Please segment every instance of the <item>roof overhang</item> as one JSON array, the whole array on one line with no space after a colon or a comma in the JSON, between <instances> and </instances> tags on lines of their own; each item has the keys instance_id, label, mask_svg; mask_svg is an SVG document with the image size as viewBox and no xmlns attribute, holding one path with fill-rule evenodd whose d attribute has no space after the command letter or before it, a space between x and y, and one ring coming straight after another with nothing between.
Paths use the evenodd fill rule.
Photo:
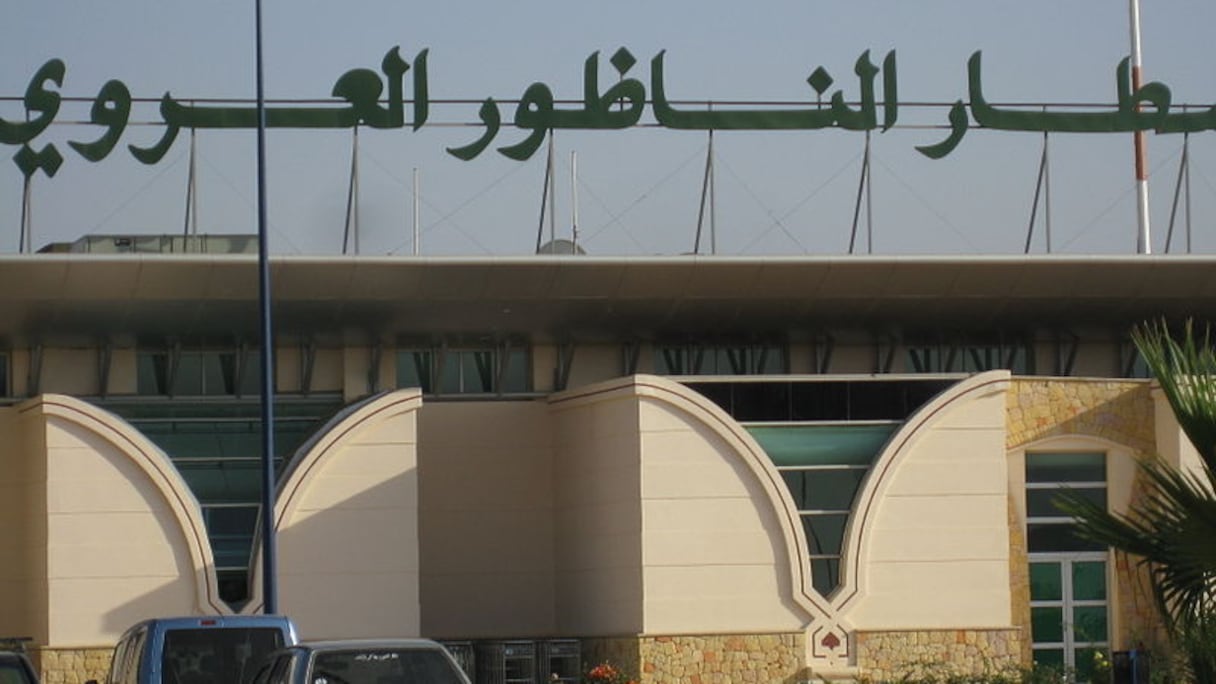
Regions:
<instances>
[{"instance_id":1,"label":"roof overhang","mask_svg":"<svg viewBox=\"0 0 1216 684\"><path fill-rule=\"evenodd\" d=\"M274 327L278 336L309 336L320 341L463 335L527 335L538 338L600 339L635 335L759 333L843 328L876 329L1008 329L1083 326L1120 326L1158 317L1216 319L1216 256L1046 256L650 257L609 258L578 256L479 257L274 257L270 259ZM250 255L98 255L50 254L0 256L0 335L11 344L138 339L151 337L256 339L259 326L257 258Z\"/></svg>"}]
</instances>

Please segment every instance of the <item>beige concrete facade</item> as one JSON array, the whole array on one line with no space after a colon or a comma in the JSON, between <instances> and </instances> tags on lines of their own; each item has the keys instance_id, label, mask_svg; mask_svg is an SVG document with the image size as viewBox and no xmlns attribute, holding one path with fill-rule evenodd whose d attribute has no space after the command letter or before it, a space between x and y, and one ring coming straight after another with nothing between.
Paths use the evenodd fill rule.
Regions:
<instances>
[{"instance_id":1,"label":"beige concrete facade","mask_svg":"<svg viewBox=\"0 0 1216 684\"><path fill-rule=\"evenodd\" d=\"M1097 450L1107 453L1112 506L1123 511L1137 493L1134 459L1156 453L1180 463L1189 457L1175 423L1147 382L1013 377L1003 370L964 377L911 415L884 446L858 494L843 546L841 587L825 597L814 590L805 558L806 534L780 472L742 425L705 397L674 379L640 375L584 384L560 393L519 400L427 401L416 389L385 393L351 405L312 439L283 478L276 509L282 609L294 617L307 638L391 635L449 639L582 638L587 662L611 659L646 684L790 683L823 676L897 677L932 664L950 671L984 671L1028 662L1029 611L1022 460L1027 450ZM74 682L99 675L101 656L125 626L148 615L231 613L217 595L214 565L197 501L158 448L115 416L69 396L47 394L0 410L0 434L13 448L0 471L0 553L22 562L0 566L0 600L18 609L0 612L0 633L30 634L47 681ZM1140 577L1122 560L1112 564L1112 646L1118 648L1155 638L1157 626ZM391 384L391 374L344 373L347 390L373 379ZM363 347L343 354L353 367L363 365L371 353Z\"/></svg>"}]
</instances>

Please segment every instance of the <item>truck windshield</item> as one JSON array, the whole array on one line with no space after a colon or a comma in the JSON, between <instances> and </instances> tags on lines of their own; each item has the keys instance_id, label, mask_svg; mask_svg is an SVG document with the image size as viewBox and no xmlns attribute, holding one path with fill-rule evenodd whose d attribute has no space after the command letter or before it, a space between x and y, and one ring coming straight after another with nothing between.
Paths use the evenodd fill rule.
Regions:
<instances>
[{"instance_id":1,"label":"truck windshield","mask_svg":"<svg viewBox=\"0 0 1216 684\"><path fill-rule=\"evenodd\" d=\"M0 662L0 684L32 684L32 682L23 666L17 662Z\"/></svg>"},{"instance_id":2,"label":"truck windshield","mask_svg":"<svg viewBox=\"0 0 1216 684\"><path fill-rule=\"evenodd\" d=\"M166 632L162 664L164 684L232 684L244 681L252 673L264 656L283 645L283 638L280 630L272 628L223 628L174 629Z\"/></svg>"}]
</instances>

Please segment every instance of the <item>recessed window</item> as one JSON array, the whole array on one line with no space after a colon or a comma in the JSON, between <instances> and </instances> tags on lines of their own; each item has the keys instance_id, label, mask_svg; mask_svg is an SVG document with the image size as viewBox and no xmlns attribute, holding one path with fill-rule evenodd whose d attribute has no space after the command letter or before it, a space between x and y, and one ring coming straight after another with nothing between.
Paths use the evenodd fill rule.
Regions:
<instances>
[{"instance_id":1,"label":"recessed window","mask_svg":"<svg viewBox=\"0 0 1216 684\"><path fill-rule=\"evenodd\" d=\"M784 346L773 344L711 344L690 343L686 344L658 344L655 348L655 373L662 375L750 375L783 374L788 372L787 354Z\"/></svg>"},{"instance_id":2,"label":"recessed window","mask_svg":"<svg viewBox=\"0 0 1216 684\"><path fill-rule=\"evenodd\" d=\"M963 341L949 344L936 342L928 343L910 342L906 344L906 370L915 373L973 373L1001 369L1006 369L1017 375L1029 375L1034 373L1033 353L1030 344L1018 339L997 342Z\"/></svg>"},{"instance_id":3,"label":"recessed window","mask_svg":"<svg viewBox=\"0 0 1216 684\"><path fill-rule=\"evenodd\" d=\"M796 506L804 531L813 586L822 595L829 595L840 583L843 546L848 523L855 499L879 451L898 427L899 422L883 421L870 423L836 424L754 425L745 426L777 467Z\"/></svg>"},{"instance_id":4,"label":"recessed window","mask_svg":"<svg viewBox=\"0 0 1216 684\"><path fill-rule=\"evenodd\" d=\"M1074 521L1056 506L1056 501L1064 487L1103 507L1107 506L1106 455L1101 452L1037 452L1026 454L1025 468L1027 524L1026 534L1029 563L1032 652L1036 663L1076 669L1078 681L1089 681L1095 653L1109 650L1109 613L1107 547L1077 535Z\"/></svg>"},{"instance_id":5,"label":"recessed window","mask_svg":"<svg viewBox=\"0 0 1216 684\"><path fill-rule=\"evenodd\" d=\"M169 350L141 351L137 352L137 392L142 395L166 395L178 397L226 396L256 396L260 394L261 380L261 360L259 350L241 349L225 350Z\"/></svg>"},{"instance_id":6,"label":"recessed window","mask_svg":"<svg viewBox=\"0 0 1216 684\"><path fill-rule=\"evenodd\" d=\"M456 395L467 394L500 394L527 393L531 390L529 352L524 346L503 346L487 347L449 347L401 349L397 351L397 388L418 387L426 394Z\"/></svg>"}]
</instances>

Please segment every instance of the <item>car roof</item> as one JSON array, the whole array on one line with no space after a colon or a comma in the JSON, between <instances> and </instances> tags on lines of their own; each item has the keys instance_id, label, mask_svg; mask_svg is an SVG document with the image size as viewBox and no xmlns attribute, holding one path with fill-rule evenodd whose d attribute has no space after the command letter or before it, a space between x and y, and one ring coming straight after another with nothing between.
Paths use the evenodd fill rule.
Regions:
<instances>
[{"instance_id":1,"label":"car roof","mask_svg":"<svg viewBox=\"0 0 1216 684\"><path fill-rule=\"evenodd\" d=\"M354 639L314 640L301 642L289 648L314 652L329 651L387 649L443 649L442 645L430 639L418 638L362 638Z\"/></svg>"},{"instance_id":2,"label":"car roof","mask_svg":"<svg viewBox=\"0 0 1216 684\"><path fill-rule=\"evenodd\" d=\"M142 628L166 630L185 629L194 629L279 626L290 625L290 620L284 615L230 615L228 616L177 616L146 619L136 623L126 630L128 634Z\"/></svg>"}]
</instances>

